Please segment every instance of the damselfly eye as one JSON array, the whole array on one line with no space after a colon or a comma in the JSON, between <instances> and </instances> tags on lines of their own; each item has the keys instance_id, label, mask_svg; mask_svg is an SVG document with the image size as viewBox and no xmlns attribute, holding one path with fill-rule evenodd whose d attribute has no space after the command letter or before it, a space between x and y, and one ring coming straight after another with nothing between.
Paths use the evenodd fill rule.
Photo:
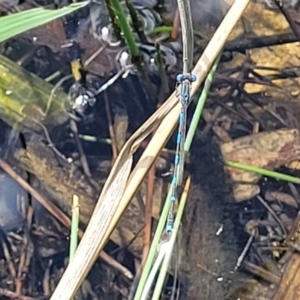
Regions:
<instances>
[{"instance_id":1,"label":"damselfly eye","mask_svg":"<svg viewBox=\"0 0 300 300\"><path fill-rule=\"evenodd\" d=\"M72 106L73 110L74 110L77 112L82 113L90 106L94 106L96 99L94 95L90 92L88 90L86 94L81 94L76 97Z\"/></svg>"},{"instance_id":2,"label":"damselfly eye","mask_svg":"<svg viewBox=\"0 0 300 300\"><path fill-rule=\"evenodd\" d=\"M87 107L92 106L95 104L96 100L95 96L94 91L89 90L86 88L77 83L76 83L71 86L71 87L69 91L69 99L71 103L72 107L72 109L76 111L76 112L83 113Z\"/></svg>"},{"instance_id":3,"label":"damselfly eye","mask_svg":"<svg viewBox=\"0 0 300 300\"><path fill-rule=\"evenodd\" d=\"M73 107L75 110L78 107L84 106L88 104L88 97L89 99L88 95L84 94L85 95L78 95L75 100Z\"/></svg>"}]
</instances>

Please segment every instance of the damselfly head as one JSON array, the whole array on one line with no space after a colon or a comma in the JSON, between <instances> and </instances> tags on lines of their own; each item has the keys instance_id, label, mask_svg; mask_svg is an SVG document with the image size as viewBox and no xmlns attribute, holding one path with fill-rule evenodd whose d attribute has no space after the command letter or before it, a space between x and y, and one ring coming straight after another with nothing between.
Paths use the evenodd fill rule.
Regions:
<instances>
[{"instance_id":1,"label":"damselfly head","mask_svg":"<svg viewBox=\"0 0 300 300\"><path fill-rule=\"evenodd\" d=\"M71 103L72 107L73 110L81 114L89 107L95 106L94 105L96 101L95 92L96 91L89 90L81 85L77 83L76 83L71 86L71 87L69 91L69 99Z\"/></svg>"}]
</instances>

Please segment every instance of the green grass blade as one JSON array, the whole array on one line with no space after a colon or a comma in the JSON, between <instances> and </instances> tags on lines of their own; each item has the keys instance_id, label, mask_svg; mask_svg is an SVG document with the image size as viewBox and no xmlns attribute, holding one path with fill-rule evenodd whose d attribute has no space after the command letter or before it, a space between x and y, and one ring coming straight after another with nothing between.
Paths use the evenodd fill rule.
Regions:
<instances>
[{"instance_id":1,"label":"green grass blade","mask_svg":"<svg viewBox=\"0 0 300 300\"><path fill-rule=\"evenodd\" d=\"M132 32L131 28L129 26L126 18L121 7L119 0L110 0L111 5L116 16L118 21L119 26L123 32L125 41L129 49L131 54L134 58L139 57L139 50L135 42Z\"/></svg>"},{"instance_id":2,"label":"green grass blade","mask_svg":"<svg viewBox=\"0 0 300 300\"><path fill-rule=\"evenodd\" d=\"M185 188L180 200L174 224L174 228L169 239L168 244L168 250L164 258L156 284L155 288L153 293L152 300L159 300L161 295L164 282L166 277L174 247L177 237L178 232L180 227L181 221L186 203L191 180L190 177L189 177L186 183Z\"/></svg>"},{"instance_id":3,"label":"green grass blade","mask_svg":"<svg viewBox=\"0 0 300 300\"><path fill-rule=\"evenodd\" d=\"M276 179L286 181L291 183L300 184L300 178L289 175L288 175L274 171L269 170L257 167L249 166L250 165L245 165L241 163L228 161L225 161L225 165L227 165L229 167L240 169L246 171L253 172L259 174L263 176L271 177Z\"/></svg>"},{"instance_id":4,"label":"green grass blade","mask_svg":"<svg viewBox=\"0 0 300 300\"><path fill-rule=\"evenodd\" d=\"M26 31L47 23L61 17L71 13L87 5L90 2L86 1L85 2L75 3L63 8L52 10L47 10L43 8L36 8L20 12L0 18L0 42L2 42Z\"/></svg>"},{"instance_id":5,"label":"green grass blade","mask_svg":"<svg viewBox=\"0 0 300 300\"><path fill-rule=\"evenodd\" d=\"M187 134L186 139L184 146L184 151L188 152L190 148L201 117L206 100L208 98L209 90L211 85L218 65L223 52L221 51L210 71L208 74L204 84L204 86L200 96L197 102L197 105L195 110L193 116L190 127Z\"/></svg>"},{"instance_id":6,"label":"green grass blade","mask_svg":"<svg viewBox=\"0 0 300 300\"><path fill-rule=\"evenodd\" d=\"M71 233L70 240L69 259L70 262L72 260L77 248L78 244L78 239L79 219L79 199L77 195L74 195L73 198L72 217Z\"/></svg>"}]
</instances>

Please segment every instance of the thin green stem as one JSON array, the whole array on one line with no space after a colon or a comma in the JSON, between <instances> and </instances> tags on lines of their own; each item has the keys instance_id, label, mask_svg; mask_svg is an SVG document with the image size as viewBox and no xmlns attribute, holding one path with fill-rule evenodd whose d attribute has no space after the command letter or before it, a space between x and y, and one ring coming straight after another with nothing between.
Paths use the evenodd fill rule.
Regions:
<instances>
[{"instance_id":1,"label":"thin green stem","mask_svg":"<svg viewBox=\"0 0 300 300\"><path fill-rule=\"evenodd\" d=\"M174 223L174 227L169 241L168 242L168 251L165 255L160 271L154 291L152 298L152 300L158 300L161 294L163 286L167 273L169 265L173 251L180 225L188 194L188 189L185 189L185 192L183 193L181 198L179 204L176 216ZM190 178L189 176L186 186L190 186Z\"/></svg>"},{"instance_id":2,"label":"thin green stem","mask_svg":"<svg viewBox=\"0 0 300 300\"><path fill-rule=\"evenodd\" d=\"M185 152L188 152L191 146L198 124L200 120L205 103L208 96L210 87L212 83L214 75L218 65L220 59L222 55L222 51L217 58L206 78L203 89L199 98L197 104L195 111L193 115L192 121L186 137L185 145L184 146Z\"/></svg>"},{"instance_id":3,"label":"thin green stem","mask_svg":"<svg viewBox=\"0 0 300 300\"><path fill-rule=\"evenodd\" d=\"M166 220L168 215L171 204L170 198L172 192L170 188L168 194L169 195L167 195L161 216L156 230L154 236L146 262L140 281L135 295L134 300L140 300L142 295L142 293L152 266L156 253L161 236L163 231L165 227Z\"/></svg>"},{"instance_id":4,"label":"thin green stem","mask_svg":"<svg viewBox=\"0 0 300 300\"><path fill-rule=\"evenodd\" d=\"M139 57L139 50L136 44L130 28L127 22L127 20L125 14L124 14L120 5L119 0L110 0L111 5L117 18L118 23L124 35L124 38L128 47L133 58L135 58Z\"/></svg>"},{"instance_id":5,"label":"thin green stem","mask_svg":"<svg viewBox=\"0 0 300 300\"><path fill-rule=\"evenodd\" d=\"M289 175L284 174L277 172L268 170L261 168L251 166L242 164L237 162L225 161L225 165L227 165L227 166L239 169L246 171L253 172L259 174L263 176L271 177L277 179L282 180L293 183L298 184L300 184L300 178Z\"/></svg>"}]
</instances>

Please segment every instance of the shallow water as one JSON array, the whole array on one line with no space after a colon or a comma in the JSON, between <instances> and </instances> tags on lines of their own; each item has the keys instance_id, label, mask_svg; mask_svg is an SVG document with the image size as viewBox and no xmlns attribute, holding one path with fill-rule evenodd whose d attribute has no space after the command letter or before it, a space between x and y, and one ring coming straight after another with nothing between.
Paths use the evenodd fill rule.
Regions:
<instances>
[{"instance_id":1,"label":"shallow water","mask_svg":"<svg viewBox=\"0 0 300 300\"><path fill-rule=\"evenodd\" d=\"M245 100L244 88L257 102L266 90L255 90L261 86L264 78L245 72L250 68L279 60L283 62L290 53L289 49L272 50L256 55L258 49L248 44L245 38L246 49L231 51L227 62L221 63L204 114L198 129L200 133L195 140L190 155L187 155L186 171L191 174L192 184L182 228L182 242L178 253L179 271L177 281L173 278L174 268L170 268L170 277L180 288L180 299L202 300L271 299L267 294L251 293L256 289L243 285L245 280L255 277L242 271L234 272L238 258L247 242L254 222L256 233L255 240L245 260L268 270L268 259L278 260L272 248L274 243L283 240L280 229L272 216L256 198L236 204L233 193L233 184L225 172L219 144L234 137L252 135L254 124L260 123L260 130L271 130L291 125L289 117L296 109L284 111L284 106L276 107L272 116L263 114ZM19 105L6 111L12 112L6 120L22 116L29 117L18 119L21 126L26 120L26 131L22 126L18 127L24 135L27 148L20 145L14 145L9 153L12 165L16 163L12 158L16 153L20 165L39 179L36 188L60 206L65 213L71 215L71 193L79 193L84 200L81 204L81 227L85 228L112 164L125 141L155 110L173 89L175 85L175 75L181 71L181 37L171 41L167 31L167 38L162 34L147 34L145 44L135 35L145 62L126 71L102 93L97 95L95 104L88 100L86 105L77 111L71 109L72 103L62 108L64 118L58 123L58 114L48 121L46 131L34 121L44 121L42 113L46 111L45 102L40 108L38 100L33 106L31 100L41 97L33 76L27 83L28 75L22 76L22 84L17 81L4 90L23 88L31 96L26 98L26 93L4 93L12 98L16 95L20 97ZM63 22L39 28L1 45L1 53L44 79L55 71L62 72L50 82L57 86L65 100L70 98L70 88L81 86L76 99L85 99L89 92L97 90L121 70L121 63L132 64L130 55L122 61L122 53L128 49L113 34L107 11L95 2L89 8L70 17L70 32L66 35ZM106 249L112 257L128 268L134 274L138 271L133 261L140 261L143 244L144 211L146 190L145 185L130 205L111 238L111 242ZM0 173L0 227L7 232L19 228L25 221L20 209L20 199L25 205L28 200L27 193L5 174ZM222 1L193 0L191 4L196 46L195 60L200 56L199 49L203 47L228 8ZM36 256L32 257L32 264L38 264L43 273L47 271L50 260L53 265L51 276L58 275L63 265L62 261L66 254L68 230L60 228L61 234L50 230L45 223L40 240L43 245L36 243ZM98 276L89 277L98 296L115 299L125 299L133 283L113 268L101 263L92 270L97 274L102 273L100 285ZM163 7L154 0L135 1L149 28L164 25L171 26L176 13L176 0L166 0ZM164 197L163 193L170 180L176 137L175 133L170 139L162 156L164 170L156 170L155 193L162 192L159 196L155 195L153 211L158 217ZM289 186L274 180L256 180L249 184L260 188L260 196L269 190L283 192L297 199L297 187L291 195ZM279 204L272 200L270 204L289 230L297 210L295 206L286 210L287 203ZM250 22L251 38L260 37L256 30L260 26L259 19L251 23L253 15L258 15L258 10L253 9L244 19L245 23ZM77 61L80 57L82 65L76 70L81 78L75 83L70 71L70 60ZM156 65L155 41L160 41L163 65L161 69ZM80 146L86 156L91 175L86 172ZM254 91L249 89L248 76L253 80L257 80ZM69 118L75 119L78 128L70 131ZM238 35L243 38L248 29L237 26ZM146 141L133 157L136 162L147 143ZM35 216L44 216L44 210L34 206ZM163 299L168 299L171 284L167 283ZM67 37L75 40L74 47L69 47ZM272 86L264 84L278 92L272 104L282 95ZM78 130L81 145L73 139ZM296 99L298 92L289 89L289 93ZM263 107L270 99L266 96L259 107ZM270 75L275 76L284 66L280 66ZM98 49L102 50L87 64L90 58ZM0 137L1 145L5 144L4 131ZM273 20L276 16L273 11L266 10ZM194 108L193 103L189 111L189 122ZM33 225L35 235L38 223L36 218ZM52 252L52 240L58 243ZM60 82L65 76L70 76L66 81ZM265 30L272 30L268 23ZM290 57L287 61L293 61L296 57ZM245 292L237 291L237 285ZM276 55L266 61L271 54ZM278 113L276 120L271 118ZM34 285L29 278L27 283ZM261 286L254 282L256 288Z\"/></svg>"}]
</instances>

